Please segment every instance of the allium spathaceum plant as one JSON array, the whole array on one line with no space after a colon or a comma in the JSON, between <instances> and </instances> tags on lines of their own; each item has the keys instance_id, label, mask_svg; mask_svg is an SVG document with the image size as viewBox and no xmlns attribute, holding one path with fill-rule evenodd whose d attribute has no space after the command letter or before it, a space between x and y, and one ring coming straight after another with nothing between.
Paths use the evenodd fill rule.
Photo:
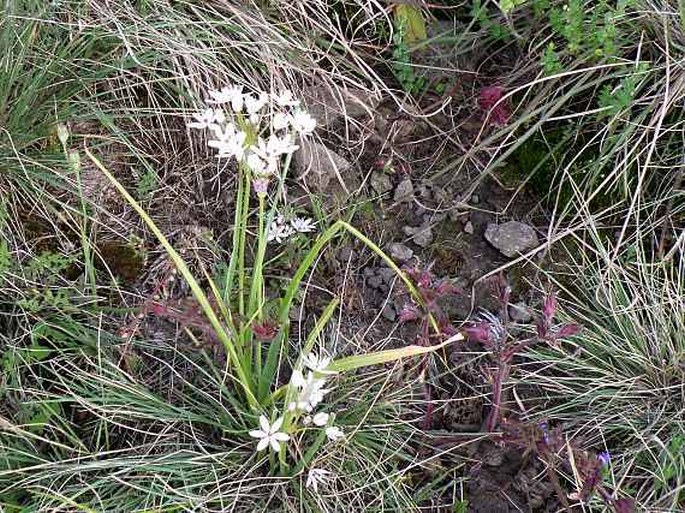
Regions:
<instances>
[{"instance_id":1,"label":"allium spathaceum plant","mask_svg":"<svg viewBox=\"0 0 685 513\"><path fill-rule=\"evenodd\" d=\"M165 249L176 276L187 281L193 296L181 310L165 303L157 293L143 305L139 314L165 317L223 347L226 356L224 374L235 396L231 402L244 426L243 441L254 445L255 453L268 457L270 472L289 477L307 470L306 484L314 491L334 476L328 471L313 467L318 451L327 444L345 444L349 439L344 412L336 411L325 402L335 389L336 374L412 356L426 354L458 340L461 336L431 338L431 344L414 345L332 359L320 335L340 303L335 297L319 316L303 343L293 344L289 338L290 311L305 276L331 239L345 232L360 240L398 274L418 307L425 308L424 299L411 279L374 243L345 221L337 221L325 230L306 217L286 217L286 178L293 154L316 127L316 122L289 90L269 94L263 91L244 92L241 86L229 85L208 93L204 106L187 121L188 128L206 132L212 160L217 158L220 166L237 164L232 247L225 272L218 281L206 274L201 277L209 285L203 289L178 253L147 213L91 152L86 153L143 219ZM267 290L264 279L267 245L284 243L297 234L303 237L315 237L292 276L288 276L285 292ZM438 325L429 313L431 327L439 334ZM129 337L136 330L126 330Z\"/></svg>"}]
</instances>

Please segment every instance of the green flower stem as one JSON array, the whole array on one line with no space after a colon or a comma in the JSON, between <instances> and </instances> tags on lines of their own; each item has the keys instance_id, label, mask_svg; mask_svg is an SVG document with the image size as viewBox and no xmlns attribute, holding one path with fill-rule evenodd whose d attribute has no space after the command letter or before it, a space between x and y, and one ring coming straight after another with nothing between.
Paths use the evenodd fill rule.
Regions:
<instances>
[{"instance_id":1,"label":"green flower stem","mask_svg":"<svg viewBox=\"0 0 685 513\"><path fill-rule=\"evenodd\" d=\"M257 252L253 268L250 295L248 306L249 311L257 321L261 321L263 317L264 291L263 269L267 243L267 235L264 222L265 212L265 199L263 195L259 195L259 205L258 220L259 224L258 237L258 245ZM255 349L255 364L258 371L261 371L262 363L262 350L261 343L257 343Z\"/></svg>"},{"instance_id":2,"label":"green flower stem","mask_svg":"<svg viewBox=\"0 0 685 513\"><path fill-rule=\"evenodd\" d=\"M181 276L185 279L220 341L225 347L229 361L235 370L236 374L235 379L241 387L250 406L258 409L259 404L252 390L252 381L248 375L239 356L239 350L229 336L210 304L207 297L181 257L147 213L122 185L86 147L84 152L96 166L109 180L132 207L140 216L162 245Z\"/></svg>"}]
</instances>

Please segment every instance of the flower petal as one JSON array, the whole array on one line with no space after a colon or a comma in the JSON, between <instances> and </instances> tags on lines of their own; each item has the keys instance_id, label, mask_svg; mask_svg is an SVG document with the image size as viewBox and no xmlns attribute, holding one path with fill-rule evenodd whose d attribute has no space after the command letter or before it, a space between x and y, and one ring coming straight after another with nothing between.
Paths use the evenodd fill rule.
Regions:
<instances>
[{"instance_id":1,"label":"flower petal","mask_svg":"<svg viewBox=\"0 0 685 513\"><path fill-rule=\"evenodd\" d=\"M280 450L280 444L275 438L271 437L269 440L271 447L274 452L279 452Z\"/></svg>"},{"instance_id":2,"label":"flower petal","mask_svg":"<svg viewBox=\"0 0 685 513\"><path fill-rule=\"evenodd\" d=\"M329 419L329 414L322 412L320 412L315 415L312 420L314 424L321 427L327 424Z\"/></svg>"},{"instance_id":3,"label":"flower petal","mask_svg":"<svg viewBox=\"0 0 685 513\"><path fill-rule=\"evenodd\" d=\"M259 423L261 428L265 433L269 433L271 428L270 424L266 416L262 415L261 415L259 419Z\"/></svg>"},{"instance_id":4,"label":"flower petal","mask_svg":"<svg viewBox=\"0 0 685 513\"><path fill-rule=\"evenodd\" d=\"M249 436L256 438L263 438L269 435L265 432L261 430L251 430L253 431L249 431Z\"/></svg>"},{"instance_id":5,"label":"flower petal","mask_svg":"<svg viewBox=\"0 0 685 513\"><path fill-rule=\"evenodd\" d=\"M264 450L269 444L269 439L270 438L266 437L260 440L257 446L257 450L258 452Z\"/></svg>"},{"instance_id":6,"label":"flower petal","mask_svg":"<svg viewBox=\"0 0 685 513\"><path fill-rule=\"evenodd\" d=\"M275 433L279 431L283 423L284 418L280 416L271 426L270 433Z\"/></svg>"},{"instance_id":7,"label":"flower petal","mask_svg":"<svg viewBox=\"0 0 685 513\"><path fill-rule=\"evenodd\" d=\"M281 432L277 432L271 437L281 442L285 442L289 440L290 440L290 436L285 433Z\"/></svg>"}]
</instances>

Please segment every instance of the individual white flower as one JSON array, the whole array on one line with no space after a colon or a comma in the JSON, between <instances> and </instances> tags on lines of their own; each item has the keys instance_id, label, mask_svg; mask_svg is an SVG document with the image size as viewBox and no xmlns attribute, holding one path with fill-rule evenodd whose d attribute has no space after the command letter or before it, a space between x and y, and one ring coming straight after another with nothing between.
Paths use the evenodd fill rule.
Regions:
<instances>
[{"instance_id":1,"label":"individual white flower","mask_svg":"<svg viewBox=\"0 0 685 513\"><path fill-rule=\"evenodd\" d=\"M242 106L243 99L242 86L235 85L233 86L228 86L224 87L220 90L210 90L209 94L211 98L206 100L208 103L221 104L231 103L232 105L237 100Z\"/></svg>"},{"instance_id":2,"label":"individual white flower","mask_svg":"<svg viewBox=\"0 0 685 513\"><path fill-rule=\"evenodd\" d=\"M258 438L260 439L257 446L257 451L262 451L270 445L273 451L276 452L280 451L280 443L288 441L291 438L285 433L279 431L283 423L283 417L279 418L271 425L265 415L261 415L259 419L260 429L248 432L251 437Z\"/></svg>"},{"instance_id":3,"label":"individual white flower","mask_svg":"<svg viewBox=\"0 0 685 513\"><path fill-rule=\"evenodd\" d=\"M313 232L315 229L314 223L311 219L302 217L296 217L291 220L291 225L294 230L299 233L306 233ZM330 364L330 358L328 362Z\"/></svg>"},{"instance_id":4,"label":"individual white flower","mask_svg":"<svg viewBox=\"0 0 685 513\"><path fill-rule=\"evenodd\" d=\"M257 176L262 176L266 174L266 164L264 160L254 153L249 153L245 161L246 164L253 174Z\"/></svg>"},{"instance_id":5,"label":"individual white flower","mask_svg":"<svg viewBox=\"0 0 685 513\"><path fill-rule=\"evenodd\" d=\"M323 469L319 469L311 468L308 473L305 486L312 489L316 493L318 493L318 484L325 482L328 476L332 474L331 472Z\"/></svg>"},{"instance_id":6,"label":"individual white flower","mask_svg":"<svg viewBox=\"0 0 685 513\"><path fill-rule=\"evenodd\" d=\"M281 107L295 107L300 105L300 101L295 99L292 92L289 90L283 90L279 95L273 94L272 97L277 105Z\"/></svg>"},{"instance_id":7,"label":"individual white flower","mask_svg":"<svg viewBox=\"0 0 685 513\"><path fill-rule=\"evenodd\" d=\"M243 99L245 105L245 109L248 114L254 114L260 111L268 102L268 94L265 92L260 92L258 96L255 96L251 94L244 95Z\"/></svg>"},{"instance_id":8,"label":"individual white flower","mask_svg":"<svg viewBox=\"0 0 685 513\"><path fill-rule=\"evenodd\" d=\"M267 241L270 242L275 240L276 242L281 243L290 237L295 233L291 226L285 223L284 219L282 215L278 215L272 222L269 227L267 235Z\"/></svg>"},{"instance_id":9,"label":"individual white flower","mask_svg":"<svg viewBox=\"0 0 685 513\"><path fill-rule=\"evenodd\" d=\"M290 116L282 112L277 112L273 115L272 122L272 130L279 130L287 128L290 124Z\"/></svg>"},{"instance_id":10,"label":"individual white flower","mask_svg":"<svg viewBox=\"0 0 685 513\"><path fill-rule=\"evenodd\" d=\"M312 371L317 372L323 374L335 374L335 372L327 369L331 362L331 358L322 354L319 357L316 353L312 352L303 357L303 362L306 367Z\"/></svg>"},{"instance_id":11,"label":"individual white flower","mask_svg":"<svg viewBox=\"0 0 685 513\"><path fill-rule=\"evenodd\" d=\"M339 427L335 426L331 426L326 428L325 432L328 439L334 442L335 442L345 437L343 432Z\"/></svg>"},{"instance_id":12,"label":"individual white flower","mask_svg":"<svg viewBox=\"0 0 685 513\"><path fill-rule=\"evenodd\" d=\"M193 115L193 117L196 121L191 122L186 125L190 128L201 129L211 128L217 126L216 123L221 123L225 120L225 116L222 110L218 109L216 110L209 108L201 112Z\"/></svg>"},{"instance_id":13,"label":"individual white flower","mask_svg":"<svg viewBox=\"0 0 685 513\"><path fill-rule=\"evenodd\" d=\"M282 138L272 133L267 140L265 140L259 137L256 145L253 149L253 151L265 160L279 158L281 155L290 154L297 150L299 147L293 143L289 135L284 135Z\"/></svg>"},{"instance_id":14,"label":"individual white flower","mask_svg":"<svg viewBox=\"0 0 685 513\"><path fill-rule=\"evenodd\" d=\"M300 109L296 110L291 119L291 123L295 131L303 135L307 135L312 133L315 130L317 122L313 117L306 112Z\"/></svg>"},{"instance_id":15,"label":"individual white flower","mask_svg":"<svg viewBox=\"0 0 685 513\"><path fill-rule=\"evenodd\" d=\"M328 423L329 417L330 417L328 413L320 412L313 416L312 421L315 425L320 427L324 426Z\"/></svg>"},{"instance_id":16,"label":"individual white flower","mask_svg":"<svg viewBox=\"0 0 685 513\"><path fill-rule=\"evenodd\" d=\"M244 147L247 136L246 132L240 131L235 132L235 129L232 124L228 124L223 132L219 129L214 131L217 136L217 139L208 141L208 146L218 149L218 158L229 158L234 156L239 160L243 159L245 151L245 147Z\"/></svg>"},{"instance_id":17,"label":"individual white flower","mask_svg":"<svg viewBox=\"0 0 685 513\"><path fill-rule=\"evenodd\" d=\"M325 379L317 378L310 371L305 379L301 371L295 369L291 378L291 384L300 390L295 401L289 404L289 410L302 410L310 413L323 399L324 395L330 391L330 389L325 389Z\"/></svg>"}]
</instances>

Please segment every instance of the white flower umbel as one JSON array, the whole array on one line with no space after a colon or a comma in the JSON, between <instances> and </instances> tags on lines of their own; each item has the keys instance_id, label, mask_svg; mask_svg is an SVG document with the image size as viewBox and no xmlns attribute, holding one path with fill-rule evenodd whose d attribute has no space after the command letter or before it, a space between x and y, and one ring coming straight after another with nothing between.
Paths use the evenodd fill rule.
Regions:
<instances>
[{"instance_id":1,"label":"white flower umbel","mask_svg":"<svg viewBox=\"0 0 685 513\"><path fill-rule=\"evenodd\" d=\"M298 139L312 132L316 126L316 120L300 107L292 92L287 90L277 94L269 94L263 91L243 92L243 86L229 85L218 90L210 90L206 101L209 107L194 115L188 123L189 128L210 129L212 133L208 145L216 150L219 158L236 158L248 171L256 193L261 199L266 196L270 179L277 175L284 156L289 156L299 149ZM292 234L294 230L302 232L312 231L312 224L304 224L296 228L277 226L272 230L273 240L283 241Z\"/></svg>"},{"instance_id":2,"label":"white flower umbel","mask_svg":"<svg viewBox=\"0 0 685 513\"><path fill-rule=\"evenodd\" d=\"M298 394L296 400L288 405L289 411L297 410L311 412L323 399L325 394L331 390L325 388L325 379L315 377L313 372L309 372L306 379L301 371L294 370L291 379L291 385L298 389Z\"/></svg>"},{"instance_id":3,"label":"white flower umbel","mask_svg":"<svg viewBox=\"0 0 685 513\"><path fill-rule=\"evenodd\" d=\"M291 226L296 232L301 233L307 233L315 231L315 223L311 219L303 217L296 217L291 220Z\"/></svg>"},{"instance_id":4,"label":"white flower umbel","mask_svg":"<svg viewBox=\"0 0 685 513\"><path fill-rule=\"evenodd\" d=\"M329 440L335 442L343 438L344 438L344 433L339 427L335 426L330 426L325 429L325 433Z\"/></svg>"},{"instance_id":5,"label":"white flower umbel","mask_svg":"<svg viewBox=\"0 0 685 513\"><path fill-rule=\"evenodd\" d=\"M316 493L318 493L318 485L326 481L332 472L322 469L317 469L313 468L308 471L305 487L312 490Z\"/></svg>"},{"instance_id":6,"label":"white flower umbel","mask_svg":"<svg viewBox=\"0 0 685 513\"><path fill-rule=\"evenodd\" d=\"M265 449L270 445L274 452L279 452L281 442L286 442L291 438L285 433L279 431L283 423L283 417L279 418L271 425L265 415L261 415L259 419L260 429L248 432L251 437L260 439L257 446L257 451L261 451Z\"/></svg>"}]
</instances>

